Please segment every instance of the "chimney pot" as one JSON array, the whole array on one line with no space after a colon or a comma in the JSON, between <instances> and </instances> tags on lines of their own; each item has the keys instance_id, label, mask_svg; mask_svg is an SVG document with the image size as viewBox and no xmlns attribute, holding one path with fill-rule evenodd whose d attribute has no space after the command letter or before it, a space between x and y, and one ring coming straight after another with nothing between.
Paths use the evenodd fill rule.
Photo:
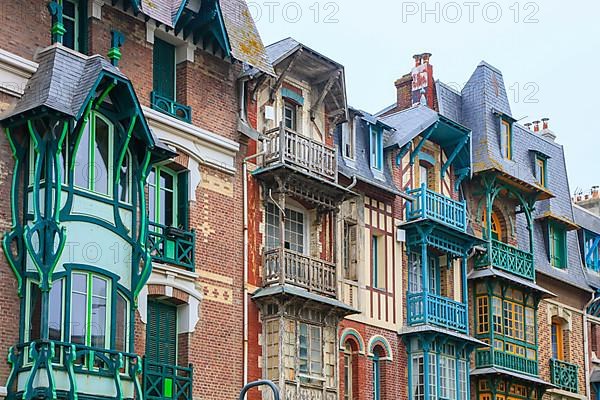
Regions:
<instances>
[{"instance_id":1,"label":"chimney pot","mask_svg":"<svg viewBox=\"0 0 600 400\"><path fill-rule=\"evenodd\" d=\"M413 56L413 58L415 61L415 67L417 67L421 65L422 61L422 55L417 54Z\"/></svg>"},{"instance_id":2,"label":"chimney pot","mask_svg":"<svg viewBox=\"0 0 600 400\"><path fill-rule=\"evenodd\" d=\"M548 125L549 118L543 118L541 119L542 123L542 130L543 128L545 130L549 128L549 123Z\"/></svg>"},{"instance_id":3,"label":"chimney pot","mask_svg":"<svg viewBox=\"0 0 600 400\"><path fill-rule=\"evenodd\" d=\"M429 60L432 54L430 53L425 53L421 54L423 64L428 64L429 62Z\"/></svg>"},{"instance_id":4,"label":"chimney pot","mask_svg":"<svg viewBox=\"0 0 600 400\"><path fill-rule=\"evenodd\" d=\"M539 132L539 127L540 121L538 120L534 121L533 120L534 132Z\"/></svg>"},{"instance_id":5,"label":"chimney pot","mask_svg":"<svg viewBox=\"0 0 600 400\"><path fill-rule=\"evenodd\" d=\"M531 130L532 123L530 122L526 123L523 125L529 130Z\"/></svg>"}]
</instances>

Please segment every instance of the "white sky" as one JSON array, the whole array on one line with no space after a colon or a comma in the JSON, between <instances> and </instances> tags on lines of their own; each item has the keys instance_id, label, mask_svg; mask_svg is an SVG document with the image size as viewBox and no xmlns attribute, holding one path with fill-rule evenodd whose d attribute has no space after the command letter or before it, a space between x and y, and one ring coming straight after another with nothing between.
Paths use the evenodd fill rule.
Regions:
<instances>
[{"instance_id":1,"label":"white sky","mask_svg":"<svg viewBox=\"0 0 600 400\"><path fill-rule=\"evenodd\" d=\"M534 1L496 0L466 1L320 0L247 0L265 45L290 36L345 66L349 104L370 112L376 112L395 101L394 80L411 70L413 65L412 54L431 52L435 78L451 84L458 89L467 81L479 62L484 60L502 70L510 101L513 116L526 122L546 117L550 118L550 127L558 137L557 141L565 146L571 193L578 188L586 191L593 185L600 184L600 104L598 97L600 82L596 72L600 66L600 2L589 0L552 0Z\"/></svg>"}]
</instances>

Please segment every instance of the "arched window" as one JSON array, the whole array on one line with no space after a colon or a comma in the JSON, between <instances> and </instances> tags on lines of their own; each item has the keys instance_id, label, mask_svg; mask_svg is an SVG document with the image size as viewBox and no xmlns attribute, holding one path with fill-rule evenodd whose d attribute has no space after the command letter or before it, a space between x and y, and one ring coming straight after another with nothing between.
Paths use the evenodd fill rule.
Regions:
<instances>
[{"instance_id":1,"label":"arched window","mask_svg":"<svg viewBox=\"0 0 600 400\"><path fill-rule=\"evenodd\" d=\"M353 356L353 351L352 346L350 341L347 341L345 346L344 355L344 400L352 400L354 391L353 384L353 367L354 363Z\"/></svg>"},{"instance_id":2,"label":"arched window","mask_svg":"<svg viewBox=\"0 0 600 400\"><path fill-rule=\"evenodd\" d=\"M491 238L499 241L503 241L503 237L502 226L498 215L496 211L492 211L491 216ZM487 223L486 213L484 209L482 220L482 226L485 227Z\"/></svg>"},{"instance_id":3,"label":"arched window","mask_svg":"<svg viewBox=\"0 0 600 400\"><path fill-rule=\"evenodd\" d=\"M74 184L78 187L106 196L112 196L113 168L112 169L114 153L113 143L114 139L114 125L106 117L95 111L91 112L89 121L84 128L79 139L75 161Z\"/></svg>"},{"instance_id":4,"label":"arched window","mask_svg":"<svg viewBox=\"0 0 600 400\"><path fill-rule=\"evenodd\" d=\"M373 400L385 400L385 370L382 362L386 355L385 350L378 344L373 350L373 357L372 361L373 369Z\"/></svg>"}]
</instances>

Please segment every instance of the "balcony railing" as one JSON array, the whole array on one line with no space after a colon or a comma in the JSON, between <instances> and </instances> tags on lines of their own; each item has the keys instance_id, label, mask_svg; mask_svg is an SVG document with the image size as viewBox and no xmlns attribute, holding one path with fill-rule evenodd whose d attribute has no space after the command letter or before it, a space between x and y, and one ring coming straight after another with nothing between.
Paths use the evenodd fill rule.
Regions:
<instances>
[{"instance_id":1,"label":"balcony railing","mask_svg":"<svg viewBox=\"0 0 600 400\"><path fill-rule=\"evenodd\" d=\"M520 250L514 247L499 241L491 239L491 251L480 256L476 261L476 267L492 266L522 277L531 280L535 280L535 271L532 253Z\"/></svg>"},{"instance_id":2,"label":"balcony railing","mask_svg":"<svg viewBox=\"0 0 600 400\"><path fill-rule=\"evenodd\" d=\"M193 272L195 268L194 260L195 249L195 233L169 227L153 222L149 222L149 229L147 246L152 256L153 260L182 267Z\"/></svg>"},{"instance_id":3,"label":"balcony railing","mask_svg":"<svg viewBox=\"0 0 600 400\"><path fill-rule=\"evenodd\" d=\"M16 393L23 393L22 397L35 398L47 398L56 397L56 391L67 392L70 399L77 393L91 395L98 397L113 397L115 392L118 398L141 398L142 394L137 376L142 372L141 358L134 354L64 342L54 341L37 340L32 342L25 343L10 347L8 359L12 369L7 385L9 389L8 398L19 398ZM77 387L76 382L83 380L82 375L94 375L96 384L91 394L89 388ZM43 385L39 385L41 375L46 378Z\"/></svg>"},{"instance_id":4,"label":"balcony railing","mask_svg":"<svg viewBox=\"0 0 600 400\"><path fill-rule=\"evenodd\" d=\"M311 139L282 126L266 132L264 143L264 162L265 166L277 163L285 164L293 166L305 171L309 174L314 175L333 182L337 182L337 161L336 150L320 142Z\"/></svg>"},{"instance_id":5,"label":"balcony railing","mask_svg":"<svg viewBox=\"0 0 600 400\"><path fill-rule=\"evenodd\" d=\"M467 315L467 308L466 304L441 296L431 293L424 292L420 293L407 293L407 307L408 311L407 318L408 325L431 324L466 333L468 324Z\"/></svg>"},{"instance_id":6,"label":"balcony railing","mask_svg":"<svg viewBox=\"0 0 600 400\"><path fill-rule=\"evenodd\" d=\"M570 363L555 359L550 359L550 367L551 383L558 387L560 389L574 393L578 393L578 366Z\"/></svg>"},{"instance_id":7,"label":"balcony railing","mask_svg":"<svg viewBox=\"0 0 600 400\"><path fill-rule=\"evenodd\" d=\"M336 278L336 268L335 264L288 250L279 248L271 250L265 252L263 261L264 269L263 281L265 286L280 283L286 283L301 287L316 293L329 296L336 296L337 281Z\"/></svg>"},{"instance_id":8,"label":"balcony railing","mask_svg":"<svg viewBox=\"0 0 600 400\"><path fill-rule=\"evenodd\" d=\"M430 219L445 224L463 232L466 232L466 205L464 201L457 201L428 189L424 184L419 188L407 191L407 193L416 199L411 203L407 209L407 220L410 221L418 219Z\"/></svg>"},{"instance_id":9,"label":"balcony railing","mask_svg":"<svg viewBox=\"0 0 600 400\"><path fill-rule=\"evenodd\" d=\"M151 104L152 108L156 110L164 113L179 119L186 122L191 123L191 107L180 104L173 100L166 97L160 95L153 91L151 94Z\"/></svg>"},{"instance_id":10,"label":"balcony railing","mask_svg":"<svg viewBox=\"0 0 600 400\"><path fill-rule=\"evenodd\" d=\"M193 368L191 364L187 367L183 367L167 364L157 363L144 359L143 366L143 381L144 399L149 400L165 400L169 399L184 400L192 400L193 372Z\"/></svg>"},{"instance_id":11,"label":"balcony railing","mask_svg":"<svg viewBox=\"0 0 600 400\"><path fill-rule=\"evenodd\" d=\"M538 366L537 361L516 355L500 351L490 348L491 349L476 350L476 366L479 368L496 366L510 370L536 376L538 375Z\"/></svg>"}]
</instances>

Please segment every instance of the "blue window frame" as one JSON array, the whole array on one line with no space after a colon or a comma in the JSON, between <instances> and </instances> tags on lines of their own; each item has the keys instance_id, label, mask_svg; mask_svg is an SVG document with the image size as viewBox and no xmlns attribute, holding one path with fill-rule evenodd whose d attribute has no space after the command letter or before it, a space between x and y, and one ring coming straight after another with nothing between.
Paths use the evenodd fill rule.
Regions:
<instances>
[{"instance_id":1,"label":"blue window frame","mask_svg":"<svg viewBox=\"0 0 600 400\"><path fill-rule=\"evenodd\" d=\"M378 170L382 170L383 164L383 132L381 128L376 126L370 125L370 150L371 148L370 157L370 162L371 168Z\"/></svg>"},{"instance_id":2,"label":"blue window frame","mask_svg":"<svg viewBox=\"0 0 600 400\"><path fill-rule=\"evenodd\" d=\"M587 268L597 272L600 270L600 236L587 231L584 231L584 249L585 261Z\"/></svg>"},{"instance_id":3,"label":"blue window frame","mask_svg":"<svg viewBox=\"0 0 600 400\"><path fill-rule=\"evenodd\" d=\"M373 356L373 400L380 400L381 396L381 390L380 386L381 382L381 372L380 357L376 352Z\"/></svg>"}]
</instances>

